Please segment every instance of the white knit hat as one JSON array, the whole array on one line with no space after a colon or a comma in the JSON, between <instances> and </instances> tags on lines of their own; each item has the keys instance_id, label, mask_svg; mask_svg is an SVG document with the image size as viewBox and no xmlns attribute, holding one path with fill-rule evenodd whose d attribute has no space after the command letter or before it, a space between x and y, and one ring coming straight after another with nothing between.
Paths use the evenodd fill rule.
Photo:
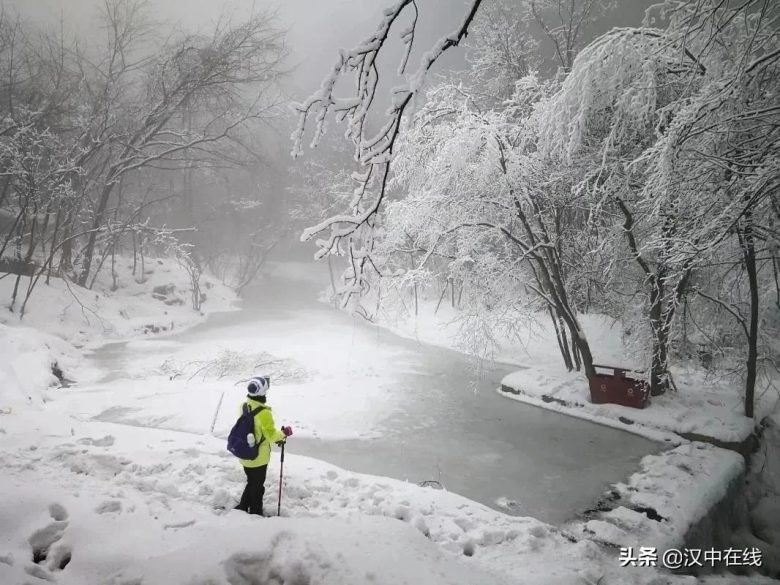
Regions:
<instances>
[{"instance_id":1,"label":"white knit hat","mask_svg":"<svg viewBox=\"0 0 780 585\"><path fill-rule=\"evenodd\" d=\"M266 376L255 376L248 381L247 391L249 396L258 397L265 397L270 386L270 377Z\"/></svg>"}]
</instances>

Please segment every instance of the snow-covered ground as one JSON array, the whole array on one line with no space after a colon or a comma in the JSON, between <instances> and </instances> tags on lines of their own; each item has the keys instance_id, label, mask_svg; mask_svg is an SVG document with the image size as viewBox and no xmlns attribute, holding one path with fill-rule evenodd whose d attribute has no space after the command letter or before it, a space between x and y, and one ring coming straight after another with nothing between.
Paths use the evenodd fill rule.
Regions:
<instances>
[{"instance_id":1,"label":"snow-covered ground","mask_svg":"<svg viewBox=\"0 0 780 585\"><path fill-rule=\"evenodd\" d=\"M77 348L99 346L109 341L157 334L181 329L203 321L205 315L231 310L236 299L232 291L206 274L200 281L207 298L197 313L190 306L191 287L186 272L174 261L167 259L148 259L144 279L132 275L132 260L118 257L118 290L112 290L112 280L107 266L103 268L92 290L87 290L58 278L52 278L50 284L41 281L33 292L23 317L19 313L19 300L13 312L7 309L15 282L15 275L5 275L0 280L0 297L4 305L0 312L0 349L4 359L0 366L0 383L4 389L0 396L0 411L6 411L22 404L38 406L48 399L47 389L61 382L55 374L66 377L77 368L83 367L83 355ZM20 301L29 282L26 276L20 282ZM155 287L165 287L165 294L154 294Z\"/></svg>"},{"instance_id":2,"label":"snow-covered ground","mask_svg":"<svg viewBox=\"0 0 780 585\"><path fill-rule=\"evenodd\" d=\"M52 278L48 286L42 279L34 290L23 317L20 321L18 301L15 313L0 309L0 323L11 325L22 324L64 338L77 347L85 346L96 347L112 339L122 339L142 334L148 335L173 331L201 322L204 315L231 310L236 299L235 294L216 279L204 273L199 282L205 298L198 313L191 308L191 286L187 273L175 260L147 258L143 279L138 266L136 275L132 275L132 258L117 256L118 290L112 290L113 283L108 265L102 268L91 290L85 289L58 278ZM0 279L0 297L4 308L10 300L15 278L12 274ZM22 299L29 280L23 276L20 287Z\"/></svg>"},{"instance_id":3,"label":"snow-covered ground","mask_svg":"<svg viewBox=\"0 0 780 585\"><path fill-rule=\"evenodd\" d=\"M492 348L496 359L517 365L517 370L506 376L496 390L500 396L677 445L675 449L643 458L638 469L626 482L618 482L608 489L595 509L566 526L572 533L614 546L655 546L660 549L683 546L682 537L704 517L737 484L745 470L744 459L735 452L702 443L690 443L682 435L708 437L724 443L742 443L755 431L756 420L767 422L762 451L754 456L747 483L747 524L739 527L732 537L733 546L755 547L763 552L765 563L776 572L780 566L780 536L774 527L780 523L780 484L774 462L780 446L779 432L780 402L777 391L771 387L756 394L756 419L745 418L739 381L712 375L694 363L672 370L679 391L653 398L649 407L641 410L612 404L592 404L583 374L564 371L552 328L544 315L526 329L523 339L499 339L497 347ZM417 317L403 312L381 313L381 324L403 336L446 347L470 350L463 342L459 313L445 302L437 308L433 300L421 300ZM642 370L631 358L618 323L601 315L582 315L581 320L597 362Z\"/></svg>"},{"instance_id":4,"label":"snow-covered ground","mask_svg":"<svg viewBox=\"0 0 780 585\"><path fill-rule=\"evenodd\" d=\"M30 327L0 325L0 354L3 358L0 362L0 413L9 414L15 409L42 404L46 396L47 389L61 382L55 374L55 364L65 372L72 372L81 361L81 355L75 348L63 339Z\"/></svg>"},{"instance_id":5,"label":"snow-covered ground","mask_svg":"<svg viewBox=\"0 0 780 585\"><path fill-rule=\"evenodd\" d=\"M174 568L176 583L266 583L275 575L282 583L404 583L426 574L432 583L564 583L602 553L590 542L571 543L558 530L532 519L508 517L450 493L382 478L354 474L306 457L286 456L282 519L259 520L231 510L244 479L237 462L224 451L224 441L201 435L94 422L82 423L62 418L57 422L36 416L15 418L3 438L4 499L0 507L0 525L4 526L0 546L0 583L22 583L27 574L53 576L63 583L154 583L162 583ZM266 503L275 503L279 477L272 473L267 483ZM572 553L566 564L555 560L562 546ZM280 468L276 457L271 465L274 473ZM64 570L59 569L66 557L71 558Z\"/></svg>"},{"instance_id":6,"label":"snow-covered ground","mask_svg":"<svg viewBox=\"0 0 780 585\"><path fill-rule=\"evenodd\" d=\"M502 381L501 385L513 391L501 393L505 397L601 423L656 439L674 439L673 434L691 433L714 438L724 442L741 442L753 432L754 421L744 416L740 381L711 375L694 364L673 368L673 376L680 391L653 398L649 407L641 410L612 404L594 404L590 402L587 380L581 372L567 372L563 366L552 327L546 315L541 315L516 339L499 339L494 355L497 360L520 366ZM427 299L419 303L418 317L394 313L381 313L382 324L401 335L424 342L469 351L461 335L458 312L445 301L436 312L436 299ZM639 369L643 369L627 349L620 324L603 315L581 315L581 321L589 340L596 363ZM755 420L760 420L780 406L780 394L771 389L757 393Z\"/></svg>"},{"instance_id":7,"label":"snow-covered ground","mask_svg":"<svg viewBox=\"0 0 780 585\"><path fill-rule=\"evenodd\" d=\"M507 516L451 493L384 478L352 473L310 458L287 455L281 518L256 519L230 509L244 481L236 461L224 451L223 441L206 435L79 420L32 411L4 419L1 457L3 498L0 502L0 582L11 584L46 582L117 585L170 583L195 584L388 584L424 582L444 585L499 584L642 583L693 583L688 577L662 577L652 568L619 568L614 550L603 549L589 539L577 537L533 519ZM265 502L273 514L278 486L278 456L273 457ZM770 583L757 577L741 583Z\"/></svg>"},{"instance_id":8,"label":"snow-covered ground","mask_svg":"<svg viewBox=\"0 0 780 585\"><path fill-rule=\"evenodd\" d=\"M451 584L694 583L691 577L663 575L653 568L620 568L615 550L599 546L585 534L573 534L532 518L507 515L447 491L350 471L304 456L287 453L281 518L252 518L231 509L243 485L243 474L219 435L233 422L236 397L229 392L238 373L262 364L278 381L280 412L307 412L308 420L288 420L312 438L316 431L335 437L369 437L378 427L370 412L394 413L397 388L385 388L377 381L399 366L400 354L382 353L386 367L360 368L361 353L353 354L341 363L309 337L317 328L317 313L302 312L308 326L294 338L282 332L283 315L267 315L260 329L256 321L231 331L232 342L221 347L205 328L193 327L186 339L147 339L95 349L97 357L85 362L71 341L84 345L99 326L104 335L150 337L144 326L171 318L177 331L201 317L184 311L179 322L159 300L115 293L109 301L97 294L102 311L115 302L120 326L55 319L71 301L67 295L51 294L45 301L50 320L28 316L23 327L10 315L0 330L3 355L12 359L0 362L0 468L0 583L11 585L46 582L127 585L174 583L207 585L284 583L289 585L434 583ZM269 514L275 511L279 464L275 453L267 483L266 504ZM79 380L75 388L59 388L51 367L56 362L66 378ZM127 320L120 312L126 306L135 312ZM770 582L750 576L742 584ZM716 577L711 583L737 582ZM333 336L344 344L344 331ZM127 361L128 347L136 358Z\"/></svg>"},{"instance_id":9,"label":"snow-covered ground","mask_svg":"<svg viewBox=\"0 0 780 585\"><path fill-rule=\"evenodd\" d=\"M766 420L763 430L761 448L753 455L749 470L746 491L746 500L749 508L747 521L738 532L737 541L745 546L755 546L761 548L764 553L766 565L773 567L775 572L780 574L780 412L776 412Z\"/></svg>"},{"instance_id":10,"label":"snow-covered ground","mask_svg":"<svg viewBox=\"0 0 780 585\"><path fill-rule=\"evenodd\" d=\"M637 471L624 483L618 483L610 490L608 498L598 504L603 509L595 511L592 518L574 524L570 528L577 534L588 534L597 541L618 546L628 546L636 548L651 546L663 551L672 548L682 549L685 545L683 537L722 500L740 479L745 467L744 460L738 453L718 448L705 443L693 442L659 454L645 457Z\"/></svg>"}]
</instances>

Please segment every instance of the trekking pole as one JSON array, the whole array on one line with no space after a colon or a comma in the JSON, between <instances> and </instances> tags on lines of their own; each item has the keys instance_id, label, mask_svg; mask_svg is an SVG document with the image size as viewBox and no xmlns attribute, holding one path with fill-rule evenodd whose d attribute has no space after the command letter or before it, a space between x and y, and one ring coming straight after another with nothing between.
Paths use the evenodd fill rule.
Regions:
<instances>
[{"instance_id":1,"label":"trekking pole","mask_svg":"<svg viewBox=\"0 0 780 585\"><path fill-rule=\"evenodd\" d=\"M277 515L280 516L282 495L283 475L284 458L285 446L286 441L281 443L281 455L280 476L279 485L278 504Z\"/></svg>"}]
</instances>

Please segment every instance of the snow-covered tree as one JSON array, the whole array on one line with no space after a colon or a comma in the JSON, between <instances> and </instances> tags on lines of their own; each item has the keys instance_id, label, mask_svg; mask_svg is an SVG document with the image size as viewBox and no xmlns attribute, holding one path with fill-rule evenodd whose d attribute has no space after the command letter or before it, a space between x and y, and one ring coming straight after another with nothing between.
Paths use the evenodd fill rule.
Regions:
<instances>
[{"instance_id":1,"label":"snow-covered tree","mask_svg":"<svg viewBox=\"0 0 780 585\"><path fill-rule=\"evenodd\" d=\"M574 60L587 37L587 28L601 15L613 6L615 2L611 0L528 0L530 12L534 20L544 33L553 46L556 60L565 73L571 70Z\"/></svg>"},{"instance_id":2,"label":"snow-covered tree","mask_svg":"<svg viewBox=\"0 0 780 585\"><path fill-rule=\"evenodd\" d=\"M517 314L526 315L543 310L552 316L564 362L570 369L583 367L589 376L593 371L591 350L578 319L578 300L585 297L584 280L577 267L582 266L583 242L594 228L587 225L567 177L556 172L537 153L537 109L554 87L530 75L521 81L509 107L501 111L481 112L458 87L442 87L429 93L427 103L414 122L395 165L395 185L409 195L388 205L386 236L380 249L386 254L391 273L400 268L392 263L395 254L417 254L416 274L424 280L431 269L442 270L463 283L464 313L471 316L469 324L481 330L499 329L510 333L525 324L517 323Z\"/></svg>"},{"instance_id":3,"label":"snow-covered tree","mask_svg":"<svg viewBox=\"0 0 780 585\"><path fill-rule=\"evenodd\" d=\"M341 52L330 74L323 80L320 90L295 107L299 114L299 123L293 134L293 156L300 156L307 124L315 124L311 146L317 145L324 131L327 118L332 114L348 125L346 135L353 145L355 161L363 167L352 175L356 183L353 197L345 210L304 231L302 240L316 239L318 248L317 259L331 253L347 255L348 267L343 276L342 296L344 305L349 305L371 289L370 274L382 274L373 257L377 222L387 191L391 164L401 132L402 120L413 99L422 89L428 72L444 52L458 45L465 37L483 0L473 0L457 29L436 41L432 47L423 53L416 69L410 67L409 62L415 40L418 8L415 0L399 0L384 11L379 26L358 45L350 50ZM397 73L405 78L405 84L391 88L390 106L375 130L370 116L375 108L380 76L377 60L395 30L402 25L405 17L408 23L398 35L406 48ZM352 94L338 98L336 86L339 80L352 74Z\"/></svg>"},{"instance_id":4,"label":"snow-covered tree","mask_svg":"<svg viewBox=\"0 0 780 585\"><path fill-rule=\"evenodd\" d=\"M565 325L589 376L591 356L576 315L586 305L613 314L649 343L637 345L647 359L651 391L657 395L673 385L669 365L681 352L693 312L709 302L734 319L744 332L746 414L751 415L759 358L760 327L778 322L760 308L766 305L777 272L778 166L778 32L769 0L752 0L736 5L714 1L670 0L654 8L654 27L615 29L593 41L574 57L585 24L597 3L574 3L568 13L569 31L549 29L565 73L549 85L530 75L518 83L512 100L483 102L462 82L430 91L427 104L410 122L408 141L401 138L401 120L425 73L442 52L464 37L482 3L472 2L459 29L436 44L406 85L393 89L393 101L379 133L366 132L377 91L376 59L404 9L417 10L413 2L400 2L387 10L378 31L352 52L344 52L320 91L299 106L296 153L308 122L316 119L315 144L330 112L345 118L357 162L367 169L354 175L359 184L349 208L304 232L304 240L322 234L319 256L335 252L350 255L346 296L362 295L370 288L369 270L408 282L430 281L431 270L448 272L475 286L465 292L489 307L491 295L509 308L514 304L498 291L532 291ZM347 71L356 72L355 93L349 98L335 98L336 81ZM724 270L738 297L726 295L713 276ZM774 361L777 350L766 345L762 357ZM541 24L545 23L538 1L530 5ZM385 215L389 184L397 189ZM410 41L414 26L401 36Z\"/></svg>"},{"instance_id":5,"label":"snow-covered tree","mask_svg":"<svg viewBox=\"0 0 780 585\"><path fill-rule=\"evenodd\" d=\"M539 44L532 32L532 17L530 11L530 4L526 2L507 2L503 0L494 0L486 3L477 15L466 44L468 60L471 66L463 78L463 82L468 85L470 94L480 101L486 101L489 107L499 107L503 101L510 98L514 92L516 82L539 68L541 61L539 53Z\"/></svg>"},{"instance_id":6,"label":"snow-covered tree","mask_svg":"<svg viewBox=\"0 0 780 585\"><path fill-rule=\"evenodd\" d=\"M17 263L36 273L29 283L32 287L43 272L64 274L84 287L94 283L97 268L126 240L132 239L134 250L145 231L132 228L143 223L153 207L158 212L160 229L175 200L180 202L176 210L190 229L175 232L193 244L192 229L201 217L193 211L196 177L216 176L219 170L262 161L252 142L259 125L275 113L282 62L286 54L281 35L268 16L259 12L240 22L221 20L210 33L194 34L177 31L161 42L148 16L148 7L141 0L105 0L101 7L101 40L70 37L64 24L58 32L37 31L3 13L0 23L0 83L3 89L0 107L0 189L0 212L16 219L3 233L2 255L13 241ZM167 181L170 193L159 195L156 186ZM203 208L219 207L219 201L209 201Z\"/></svg>"},{"instance_id":7,"label":"snow-covered tree","mask_svg":"<svg viewBox=\"0 0 780 585\"><path fill-rule=\"evenodd\" d=\"M767 15L768 3L755 1L735 8L714 3L669 2L666 7L669 24L665 30L635 29L613 31L588 46L578 57L559 94L554 98L542 129L542 151L548 156L579 171L579 189L589 193L593 211L618 211L629 259L637 265L648 300L647 317L652 340L651 383L654 393L663 392L668 384L669 353L680 304L690 292L697 272L706 268L725 239L734 235L740 240L748 277L754 284L755 233L752 219L755 207L768 203L777 178L776 110L771 104L776 93L777 31ZM757 315L751 311L748 358L746 411L752 413L752 388L755 374L755 330Z\"/></svg>"}]
</instances>

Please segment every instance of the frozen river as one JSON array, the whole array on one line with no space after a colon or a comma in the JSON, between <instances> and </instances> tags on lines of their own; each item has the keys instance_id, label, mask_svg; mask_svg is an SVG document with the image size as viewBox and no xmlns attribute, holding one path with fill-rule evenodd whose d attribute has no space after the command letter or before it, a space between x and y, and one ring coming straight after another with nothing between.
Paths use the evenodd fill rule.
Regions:
<instances>
[{"instance_id":1,"label":"frozen river","mask_svg":"<svg viewBox=\"0 0 780 585\"><path fill-rule=\"evenodd\" d=\"M205 323L165 339L111 344L96 351L92 362L104 371L102 381L87 388L73 388L73 409L98 420L199 432L225 433L234 419L241 393L230 381L214 381L206 388L195 391L193 383L155 392L143 375L165 357L184 355L193 348L253 347L283 358L290 357L313 372L301 380L273 384L270 399L279 423L296 423L303 431L288 442L288 452L312 456L354 471L388 476L417 483L428 480L438 481L447 489L512 514L527 515L559 525L594 504L609 484L623 480L636 469L640 457L659 450L661 445L637 436L507 399L494 392L502 377L518 367L484 362L480 366L460 353L406 339L350 317L316 301L316 285L275 279L246 290L241 311L212 315ZM110 408L92 412L83 397L102 391L108 381L117 394ZM187 404L203 404L202 415L182 416ZM224 388L231 388L227 399Z\"/></svg>"}]
</instances>

